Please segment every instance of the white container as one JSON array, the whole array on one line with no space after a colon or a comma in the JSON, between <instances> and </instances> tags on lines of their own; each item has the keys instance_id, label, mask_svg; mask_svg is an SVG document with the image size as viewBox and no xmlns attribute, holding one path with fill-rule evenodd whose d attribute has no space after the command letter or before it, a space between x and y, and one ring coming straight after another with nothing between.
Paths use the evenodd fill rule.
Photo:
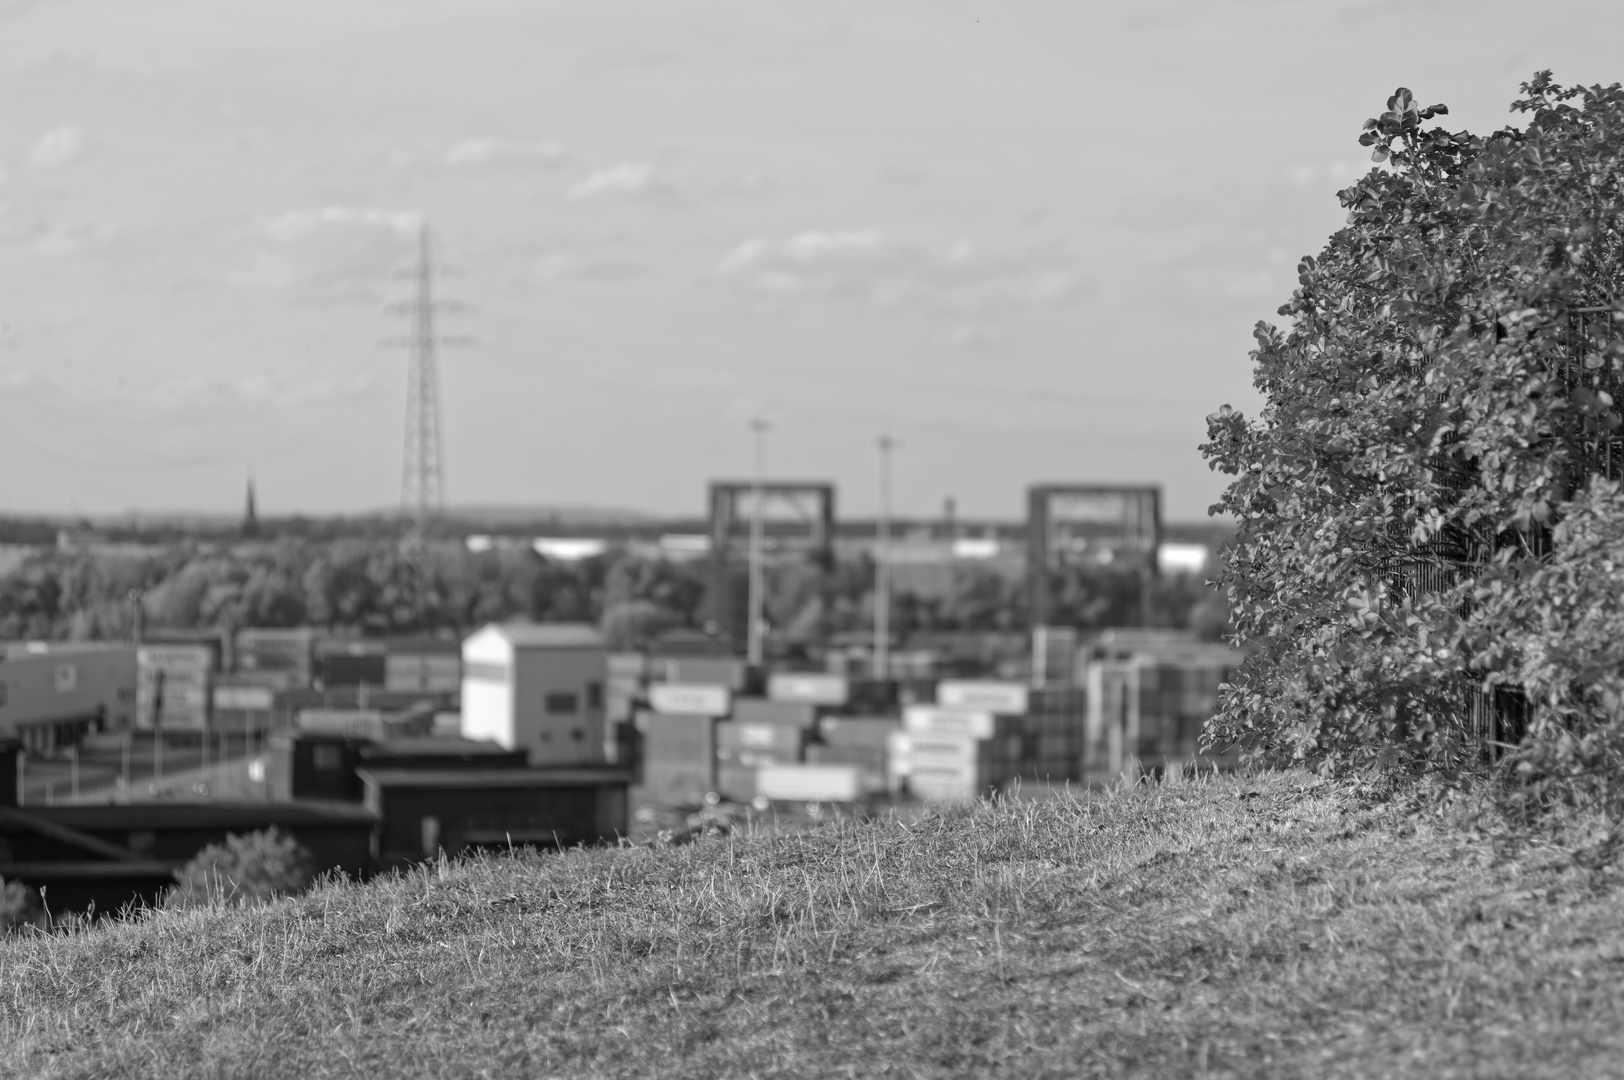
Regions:
<instances>
[{"instance_id":1,"label":"white container","mask_svg":"<svg viewBox=\"0 0 1624 1080\"><path fill-rule=\"evenodd\" d=\"M758 795L775 801L792 802L823 802L846 803L858 801L865 792L859 767L844 765L801 765L762 766L756 770L756 790Z\"/></svg>"},{"instance_id":2,"label":"white container","mask_svg":"<svg viewBox=\"0 0 1624 1080\"><path fill-rule=\"evenodd\" d=\"M992 738L996 731L995 717L991 712L927 705L911 705L904 708L903 715L904 730L911 732L925 732L941 734L962 734L977 738Z\"/></svg>"},{"instance_id":3,"label":"white container","mask_svg":"<svg viewBox=\"0 0 1624 1080\"><path fill-rule=\"evenodd\" d=\"M844 675L813 673L775 673L768 678L767 697L774 701L836 706L846 705L850 698L850 682Z\"/></svg>"},{"instance_id":4,"label":"white container","mask_svg":"<svg viewBox=\"0 0 1624 1080\"><path fill-rule=\"evenodd\" d=\"M904 732L894 734L889 741L888 752L892 758L916 762L924 760L951 762L978 762L991 757L990 744L972 736L951 733Z\"/></svg>"},{"instance_id":5,"label":"white container","mask_svg":"<svg viewBox=\"0 0 1624 1080\"><path fill-rule=\"evenodd\" d=\"M1024 715L1028 712L1029 698L1028 687L1023 683L986 681L945 680L937 686L937 704L944 707L979 710L1001 715Z\"/></svg>"},{"instance_id":6,"label":"white container","mask_svg":"<svg viewBox=\"0 0 1624 1080\"><path fill-rule=\"evenodd\" d=\"M909 791L915 797L930 804L955 804L972 802L989 793L991 785L967 782L959 779L947 779L923 777L910 778Z\"/></svg>"},{"instance_id":7,"label":"white container","mask_svg":"<svg viewBox=\"0 0 1624 1080\"><path fill-rule=\"evenodd\" d=\"M372 710L302 709L296 715L296 726L300 731L380 740L384 738L382 713Z\"/></svg>"},{"instance_id":8,"label":"white container","mask_svg":"<svg viewBox=\"0 0 1624 1080\"><path fill-rule=\"evenodd\" d=\"M663 683L651 685L648 692L651 706L655 712L666 715L721 717L728 715L731 708L731 692L727 687L715 685Z\"/></svg>"},{"instance_id":9,"label":"white container","mask_svg":"<svg viewBox=\"0 0 1624 1080\"><path fill-rule=\"evenodd\" d=\"M257 686L226 685L214 687L213 702L216 709L255 711L268 711L273 707L274 693L270 688Z\"/></svg>"}]
</instances>

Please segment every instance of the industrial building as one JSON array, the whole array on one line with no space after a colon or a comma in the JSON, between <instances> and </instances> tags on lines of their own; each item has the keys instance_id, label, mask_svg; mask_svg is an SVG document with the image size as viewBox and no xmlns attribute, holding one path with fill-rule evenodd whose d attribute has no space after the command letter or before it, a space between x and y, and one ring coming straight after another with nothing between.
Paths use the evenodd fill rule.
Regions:
<instances>
[{"instance_id":1,"label":"industrial building","mask_svg":"<svg viewBox=\"0 0 1624 1080\"><path fill-rule=\"evenodd\" d=\"M492 741L508 749L524 748L531 766L588 766L606 763L605 690L607 679L607 653L599 633L587 624L490 624L463 641L461 731L465 738Z\"/></svg>"},{"instance_id":2,"label":"industrial building","mask_svg":"<svg viewBox=\"0 0 1624 1080\"><path fill-rule=\"evenodd\" d=\"M114 643L58 642L0 643L0 738L15 737L29 753L50 754L74 745L89 732L129 728L134 718L137 694L137 663L135 646Z\"/></svg>"}]
</instances>

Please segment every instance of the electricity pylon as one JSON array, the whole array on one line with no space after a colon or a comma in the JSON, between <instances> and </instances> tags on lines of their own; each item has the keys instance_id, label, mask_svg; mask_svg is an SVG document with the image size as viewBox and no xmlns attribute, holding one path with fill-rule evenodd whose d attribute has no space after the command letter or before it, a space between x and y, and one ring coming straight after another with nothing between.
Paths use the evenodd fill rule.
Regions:
<instances>
[{"instance_id":1,"label":"electricity pylon","mask_svg":"<svg viewBox=\"0 0 1624 1080\"><path fill-rule=\"evenodd\" d=\"M415 282L414 299L390 307L412 319L411 334L387 343L408 348L408 384L401 494L402 512L412 515L414 539L420 541L425 537L429 521L443 510L445 494L444 461L436 354L438 347L465 343L436 333L433 321L436 310L457 310L458 304L433 299L435 272L432 261L429 227L425 219L420 226L418 261L409 271Z\"/></svg>"}]
</instances>

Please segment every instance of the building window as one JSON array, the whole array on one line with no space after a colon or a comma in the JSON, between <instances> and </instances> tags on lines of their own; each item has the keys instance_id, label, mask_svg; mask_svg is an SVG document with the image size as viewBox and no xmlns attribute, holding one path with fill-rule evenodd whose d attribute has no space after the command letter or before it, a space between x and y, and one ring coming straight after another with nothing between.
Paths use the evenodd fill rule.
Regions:
<instances>
[{"instance_id":1,"label":"building window","mask_svg":"<svg viewBox=\"0 0 1624 1080\"><path fill-rule=\"evenodd\" d=\"M595 712L603 709L603 686L600 682L594 681L587 684L587 695L588 709Z\"/></svg>"},{"instance_id":2,"label":"building window","mask_svg":"<svg viewBox=\"0 0 1624 1080\"><path fill-rule=\"evenodd\" d=\"M545 702L546 712L550 715L573 715L579 712L579 700L577 695L573 693L551 693L546 695Z\"/></svg>"},{"instance_id":3,"label":"building window","mask_svg":"<svg viewBox=\"0 0 1624 1080\"><path fill-rule=\"evenodd\" d=\"M341 747L329 745L318 745L312 748L312 763L314 768L319 771L339 771L343 765L343 753Z\"/></svg>"}]
</instances>

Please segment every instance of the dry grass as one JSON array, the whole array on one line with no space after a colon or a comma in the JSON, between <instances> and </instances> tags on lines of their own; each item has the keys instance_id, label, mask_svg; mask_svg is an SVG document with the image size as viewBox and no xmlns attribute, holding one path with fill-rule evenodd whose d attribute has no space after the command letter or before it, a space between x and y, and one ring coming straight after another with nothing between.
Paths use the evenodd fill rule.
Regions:
<instances>
[{"instance_id":1,"label":"dry grass","mask_svg":"<svg viewBox=\"0 0 1624 1080\"><path fill-rule=\"evenodd\" d=\"M956 1076L994 1072L1035 1076L1613 1076L1624 1055L1624 915L1618 873L1575 827L1541 839L1474 827L1458 812L1364 805L1349 790L1295 776L1276 775L983 807L907 820L833 824L800 834L709 839L688 846L497 858L436 867L362 887L331 884L296 900L243 911L164 912L83 933L0 944L0 1075L45 1077L362 1076Z\"/></svg>"}]
</instances>

